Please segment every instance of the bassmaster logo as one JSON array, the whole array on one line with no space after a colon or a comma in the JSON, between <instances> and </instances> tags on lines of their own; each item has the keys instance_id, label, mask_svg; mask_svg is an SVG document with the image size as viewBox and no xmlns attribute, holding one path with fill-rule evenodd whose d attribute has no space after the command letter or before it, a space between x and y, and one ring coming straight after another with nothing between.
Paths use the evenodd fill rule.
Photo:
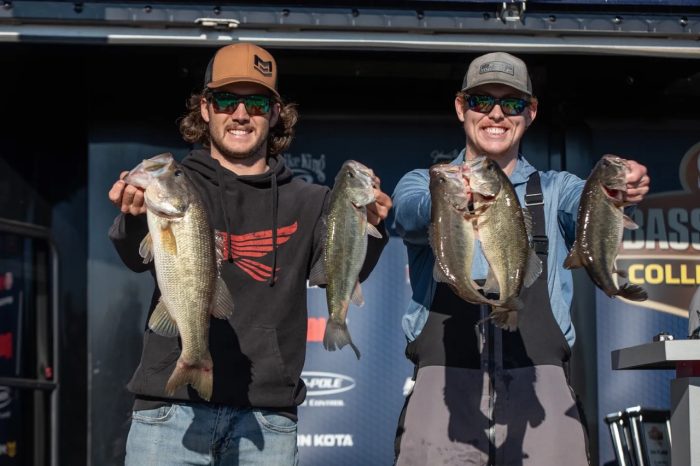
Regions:
<instances>
[{"instance_id":1,"label":"bassmaster logo","mask_svg":"<svg viewBox=\"0 0 700 466\"><path fill-rule=\"evenodd\" d=\"M687 151L680 164L679 177L683 190L649 195L637 208L631 217L640 228L636 230L626 230L617 265L618 270L625 271L629 282L644 287L649 294L649 300L633 304L687 318L689 304L700 280L700 142Z\"/></svg>"},{"instance_id":2,"label":"bassmaster logo","mask_svg":"<svg viewBox=\"0 0 700 466\"><path fill-rule=\"evenodd\" d=\"M284 157L288 167L292 170L294 177L299 178L311 183L324 183L326 180L325 168L326 170L326 161L325 154L320 154L317 158L309 153L303 153L296 156L285 152Z\"/></svg>"}]
</instances>

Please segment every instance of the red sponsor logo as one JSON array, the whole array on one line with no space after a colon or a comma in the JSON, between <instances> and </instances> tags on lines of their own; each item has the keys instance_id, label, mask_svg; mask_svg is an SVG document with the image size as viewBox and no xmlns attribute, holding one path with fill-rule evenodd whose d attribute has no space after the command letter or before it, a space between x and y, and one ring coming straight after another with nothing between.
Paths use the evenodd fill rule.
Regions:
<instances>
[{"instance_id":1,"label":"red sponsor logo","mask_svg":"<svg viewBox=\"0 0 700 466\"><path fill-rule=\"evenodd\" d=\"M307 334L307 342L322 342L324 337L327 319L323 317L308 317Z\"/></svg>"},{"instance_id":2,"label":"red sponsor logo","mask_svg":"<svg viewBox=\"0 0 700 466\"><path fill-rule=\"evenodd\" d=\"M9 359L13 359L13 334L9 332L5 332L7 333L0 334L0 358Z\"/></svg>"},{"instance_id":3,"label":"red sponsor logo","mask_svg":"<svg viewBox=\"0 0 700 466\"><path fill-rule=\"evenodd\" d=\"M8 273L2 274L0 276L0 291L9 290L12 288L13 280L13 276L11 272L6 272Z\"/></svg>"},{"instance_id":4,"label":"red sponsor logo","mask_svg":"<svg viewBox=\"0 0 700 466\"><path fill-rule=\"evenodd\" d=\"M238 235L229 235L225 232L216 232L222 237L224 246L223 254L224 258L229 258L229 251L234 264L236 265L252 278L257 281L264 281L271 277L272 273L272 267L254 259L263 258L274 250L272 234L272 230L262 231ZM278 228L276 232L276 244L277 248L286 243L297 230L297 221L292 224L284 227ZM281 270L276 267L275 272Z\"/></svg>"}]
</instances>

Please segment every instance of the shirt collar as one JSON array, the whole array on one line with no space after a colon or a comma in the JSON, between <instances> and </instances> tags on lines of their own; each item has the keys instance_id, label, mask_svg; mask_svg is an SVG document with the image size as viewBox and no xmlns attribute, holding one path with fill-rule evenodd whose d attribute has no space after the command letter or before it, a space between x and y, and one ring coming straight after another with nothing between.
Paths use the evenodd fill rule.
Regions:
<instances>
[{"instance_id":1,"label":"shirt collar","mask_svg":"<svg viewBox=\"0 0 700 466\"><path fill-rule=\"evenodd\" d=\"M509 178L514 185L522 184L527 182L529 178L536 170L525 158L522 154L519 153L515 168ZM462 149L460 153L456 158L452 160L451 164L454 165L462 164L464 160L466 149Z\"/></svg>"}]
</instances>

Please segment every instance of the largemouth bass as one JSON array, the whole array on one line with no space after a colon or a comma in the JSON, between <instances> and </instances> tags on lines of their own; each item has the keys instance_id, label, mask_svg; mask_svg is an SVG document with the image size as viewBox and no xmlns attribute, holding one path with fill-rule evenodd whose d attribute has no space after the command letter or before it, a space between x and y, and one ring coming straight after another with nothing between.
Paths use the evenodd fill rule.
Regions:
<instances>
[{"instance_id":1,"label":"largemouth bass","mask_svg":"<svg viewBox=\"0 0 700 466\"><path fill-rule=\"evenodd\" d=\"M622 197L626 189L627 160L609 154L603 156L594 167L585 184L583 189L577 217L576 238L569 254L564 263L564 267L568 269L584 267L594 283L610 297L618 296L635 301L647 300L647 293L642 287L628 283L618 287L616 278L613 274L626 276L615 268L615 264L622 238L624 228L637 229L637 224L623 213L624 204Z\"/></svg>"},{"instance_id":2,"label":"largemouth bass","mask_svg":"<svg viewBox=\"0 0 700 466\"><path fill-rule=\"evenodd\" d=\"M495 304L478 291L479 287L470 276L474 256L476 236L474 224L476 216L468 210L469 200L466 193L466 183L461 166L443 164L430 167L431 222L429 234L430 242L435 258L434 277L436 281L447 283L456 294L465 301L477 304Z\"/></svg>"},{"instance_id":3,"label":"largemouth bass","mask_svg":"<svg viewBox=\"0 0 700 466\"><path fill-rule=\"evenodd\" d=\"M323 250L322 267L311 274L310 283L326 283L326 296L330 316L326 326L323 342L324 348L330 351L340 349L349 344L359 360L360 352L352 341L346 322L350 302L359 306L365 304L358 278L366 255L368 241L367 234L382 238L378 230L367 221L366 206L375 201L374 190L376 178L372 170L358 162L350 160L345 162L337 175L331 192L326 222L327 227Z\"/></svg>"},{"instance_id":4,"label":"largemouth bass","mask_svg":"<svg viewBox=\"0 0 700 466\"><path fill-rule=\"evenodd\" d=\"M497 163L489 158L481 156L465 162L469 183L473 196L474 210L477 215L477 230L484 254L489 264L489 274L483 289L487 293L499 292L499 297L490 317L494 324L502 328L513 331L517 328L517 310L522 309L522 302L519 297L522 287L530 287L542 271L542 264L530 244L532 222L529 213L521 207L513 186L509 179Z\"/></svg>"},{"instance_id":5,"label":"largemouth bass","mask_svg":"<svg viewBox=\"0 0 700 466\"><path fill-rule=\"evenodd\" d=\"M127 175L124 182L143 188L146 207L149 232L142 242L139 251L145 262L154 261L157 280L161 293L161 297L149 320L149 328L156 333L168 337L180 336L182 349L175 368L166 385L165 392L172 397L178 387L190 383L204 400L210 400L213 388L213 364L208 345L210 315L226 320L231 314L233 306L229 290L219 275L218 268L220 251L201 199L187 175L174 160L171 154L165 153L143 161Z\"/></svg>"}]
</instances>

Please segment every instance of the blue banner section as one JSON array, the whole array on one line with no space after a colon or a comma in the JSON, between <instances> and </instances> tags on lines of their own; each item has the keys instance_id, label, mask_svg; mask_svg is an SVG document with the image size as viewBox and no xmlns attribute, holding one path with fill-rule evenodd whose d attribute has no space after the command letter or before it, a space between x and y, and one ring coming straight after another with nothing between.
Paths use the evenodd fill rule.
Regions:
<instances>
[{"instance_id":1,"label":"blue banner section","mask_svg":"<svg viewBox=\"0 0 700 466\"><path fill-rule=\"evenodd\" d=\"M406 343L400 324L411 295L408 279L405 247L399 238L391 238L371 276L362 285L366 304L360 308L352 305L348 313L348 326L354 342L361 352L361 359L357 360L351 348L347 346L340 351L328 352L321 345L328 315L325 290L318 288L308 289L309 323L307 338L307 358L302 376L308 388L307 399L299 409L299 426L298 441L300 464L345 466L391 464L393 460L393 445L398 418L404 401L403 388L413 371L411 363L403 356Z\"/></svg>"}]
</instances>

